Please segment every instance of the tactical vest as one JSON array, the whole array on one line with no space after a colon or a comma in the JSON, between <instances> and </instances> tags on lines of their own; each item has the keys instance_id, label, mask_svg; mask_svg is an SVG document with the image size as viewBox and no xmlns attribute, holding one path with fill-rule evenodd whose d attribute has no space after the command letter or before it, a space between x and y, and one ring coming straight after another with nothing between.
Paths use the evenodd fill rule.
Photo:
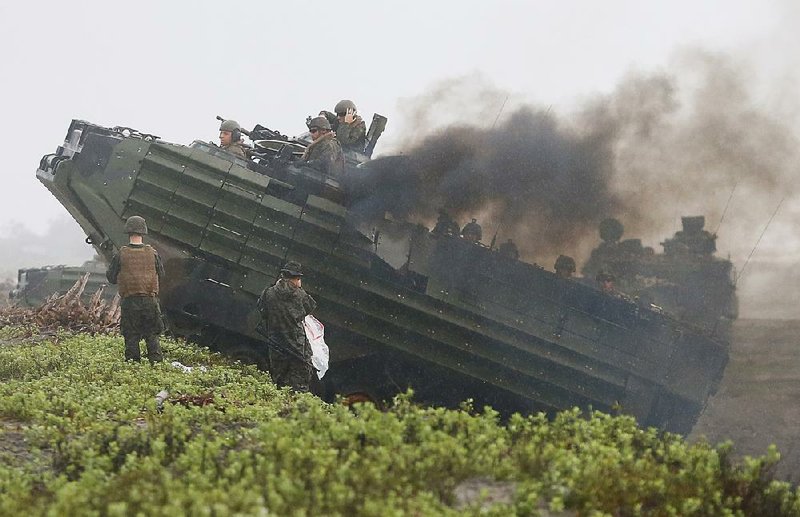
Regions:
<instances>
[{"instance_id":1,"label":"tactical vest","mask_svg":"<svg viewBox=\"0 0 800 517\"><path fill-rule=\"evenodd\" d=\"M138 247L123 246L119 251L120 264L120 271L118 277L118 284L120 297L125 298L129 296L157 296L159 288L158 275L156 269L156 251L149 245Z\"/></svg>"}]
</instances>

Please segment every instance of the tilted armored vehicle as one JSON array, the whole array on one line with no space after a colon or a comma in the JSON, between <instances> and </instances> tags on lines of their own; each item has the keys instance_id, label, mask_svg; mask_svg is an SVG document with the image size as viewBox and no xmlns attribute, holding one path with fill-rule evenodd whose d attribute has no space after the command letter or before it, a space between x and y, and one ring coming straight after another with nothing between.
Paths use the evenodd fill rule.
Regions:
<instances>
[{"instance_id":1,"label":"tilted armored vehicle","mask_svg":"<svg viewBox=\"0 0 800 517\"><path fill-rule=\"evenodd\" d=\"M615 219L604 220L600 226L600 236L603 241L592 253L583 270L584 275L592 277L601 271L614 275L620 290L645 302L656 304L680 320L697 326L712 334L727 339L732 323L738 316L738 306L735 290L734 269L731 261L714 256L716 249L716 235L704 230L705 220L704 216L682 217L682 230L662 243L664 253L655 253L652 248L644 247L639 239L621 240L624 229L621 223Z\"/></svg>"},{"instance_id":2,"label":"tilted armored vehicle","mask_svg":"<svg viewBox=\"0 0 800 517\"><path fill-rule=\"evenodd\" d=\"M255 301L263 288L275 282L281 265L290 259L303 263L306 274L304 286L319 302L315 314L326 326L326 338L331 350L331 366L324 383L324 393L361 394L380 399L412 386L420 401L449 406L471 397L477 405L490 404L504 413L557 410L577 406L609 411L619 406L643 423L686 434L719 382L728 359L728 345L664 315L501 254L457 236L433 233L423 226L383 220L374 233L361 231L352 218L340 180L294 162L303 145L257 126L250 136L257 143L251 159L243 161L200 141L188 146L173 144L124 128L106 128L76 120L71 123L64 144L42 160L36 175L80 224L92 244L107 258L128 240L122 228L128 215L144 215L149 225L148 239L161 253L167 273L161 287L161 304L171 330L236 356L262 362L266 348L256 329L259 317ZM350 167L346 174L364 173L363 169Z\"/></svg>"},{"instance_id":3,"label":"tilted armored vehicle","mask_svg":"<svg viewBox=\"0 0 800 517\"><path fill-rule=\"evenodd\" d=\"M103 287L103 299L111 300L117 293L117 286L109 285L106 278L106 264L99 260L85 261L82 266L66 266L62 265L20 269L18 272L17 287L9 293L9 300L19 306L37 307L53 294L63 295L81 278L87 273L90 275L82 296L84 303L88 303L92 296L99 288Z\"/></svg>"}]
</instances>

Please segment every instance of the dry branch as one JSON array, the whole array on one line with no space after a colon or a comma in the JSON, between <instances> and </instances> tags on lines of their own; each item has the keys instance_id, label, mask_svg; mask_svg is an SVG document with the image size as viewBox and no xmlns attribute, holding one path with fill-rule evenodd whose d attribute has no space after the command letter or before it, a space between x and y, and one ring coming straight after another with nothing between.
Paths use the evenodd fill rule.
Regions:
<instances>
[{"instance_id":1,"label":"dry branch","mask_svg":"<svg viewBox=\"0 0 800 517\"><path fill-rule=\"evenodd\" d=\"M54 294L49 297L37 308L20 307L12 306L0 309L0 328L9 326L28 327L36 327L41 332L52 331L60 329L78 332L86 332L92 334L118 332L120 311L119 302L119 294L115 296L109 303L102 299L103 285L96 291L87 306L82 302L81 298L89 278L88 272L63 295Z\"/></svg>"}]
</instances>

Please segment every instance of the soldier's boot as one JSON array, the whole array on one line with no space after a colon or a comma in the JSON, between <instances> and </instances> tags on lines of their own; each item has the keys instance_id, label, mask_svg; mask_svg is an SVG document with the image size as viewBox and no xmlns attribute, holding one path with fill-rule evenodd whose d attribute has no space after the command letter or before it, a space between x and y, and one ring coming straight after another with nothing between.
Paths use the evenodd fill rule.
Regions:
<instances>
[{"instance_id":1,"label":"soldier's boot","mask_svg":"<svg viewBox=\"0 0 800 517\"><path fill-rule=\"evenodd\" d=\"M136 335L124 335L125 351L125 360L131 360L139 362L141 359L141 355L140 348L139 344L142 336Z\"/></svg>"},{"instance_id":2,"label":"soldier's boot","mask_svg":"<svg viewBox=\"0 0 800 517\"><path fill-rule=\"evenodd\" d=\"M163 355L160 346L160 341L158 335L150 335L145 338L146 345L148 358L151 364L157 362L163 361Z\"/></svg>"}]
</instances>

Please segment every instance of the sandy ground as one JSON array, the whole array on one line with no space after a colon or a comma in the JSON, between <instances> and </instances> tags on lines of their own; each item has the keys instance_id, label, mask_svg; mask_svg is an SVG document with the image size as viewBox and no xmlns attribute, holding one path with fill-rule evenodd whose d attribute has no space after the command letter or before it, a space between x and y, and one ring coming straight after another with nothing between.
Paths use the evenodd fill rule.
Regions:
<instances>
[{"instance_id":1,"label":"sandy ground","mask_svg":"<svg viewBox=\"0 0 800 517\"><path fill-rule=\"evenodd\" d=\"M777 477L796 483L800 482L800 320L750 320L739 320L735 325L730 360L717 394L712 397L689 438L696 439L704 434L712 444L729 439L733 441L737 455L763 455L770 444L777 445L782 457L777 470Z\"/></svg>"}]
</instances>

